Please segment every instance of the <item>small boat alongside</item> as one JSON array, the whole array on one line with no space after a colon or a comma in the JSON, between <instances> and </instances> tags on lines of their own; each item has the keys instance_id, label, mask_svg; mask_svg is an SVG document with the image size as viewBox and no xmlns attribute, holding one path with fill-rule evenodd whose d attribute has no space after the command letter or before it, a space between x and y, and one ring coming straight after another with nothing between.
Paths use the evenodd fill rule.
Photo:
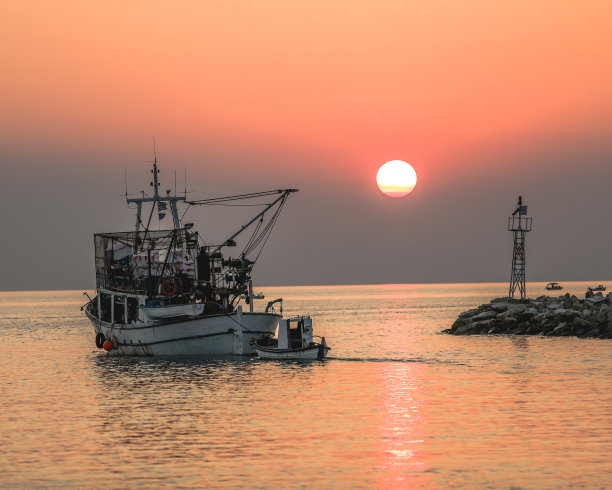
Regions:
<instances>
[{"instance_id":1,"label":"small boat alongside","mask_svg":"<svg viewBox=\"0 0 612 490\"><path fill-rule=\"evenodd\" d=\"M133 231L94 234L96 285L96 295L83 308L95 331L97 347L121 355L150 356L253 355L251 340L264 334L273 335L282 319L282 299L268 302L265 311L255 311L254 302L252 270L289 195L298 190L288 189L190 201L184 196L158 193L158 168L156 160L153 164L153 195L134 198L126 198L128 204L136 208L136 225ZM204 240L205 236L193 230L193 224L181 222L187 210L178 207L202 205L235 205L236 200L253 200L262 210L219 245ZM227 249L238 246L237 242L245 248L227 257ZM273 308L276 303L281 303L280 315ZM251 234L239 236L249 229ZM172 226L163 224L172 219Z\"/></svg>"},{"instance_id":2,"label":"small boat alongside","mask_svg":"<svg viewBox=\"0 0 612 490\"><path fill-rule=\"evenodd\" d=\"M325 337L321 337L321 343L313 342L313 336L312 319L308 316L299 316L293 318L287 319L279 324L277 338L273 338L270 334L265 334L252 340L251 344L258 357L264 359L287 360L320 360L324 359L331 348L325 343Z\"/></svg>"},{"instance_id":3,"label":"small boat alongside","mask_svg":"<svg viewBox=\"0 0 612 490\"><path fill-rule=\"evenodd\" d=\"M563 288L559 283L555 282L551 282L547 284L545 289L548 290L562 290Z\"/></svg>"}]
</instances>

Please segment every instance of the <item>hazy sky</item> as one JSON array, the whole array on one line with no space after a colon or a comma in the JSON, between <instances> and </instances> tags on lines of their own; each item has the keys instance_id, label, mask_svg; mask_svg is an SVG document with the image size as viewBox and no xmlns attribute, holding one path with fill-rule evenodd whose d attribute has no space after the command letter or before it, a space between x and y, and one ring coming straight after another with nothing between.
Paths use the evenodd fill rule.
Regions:
<instances>
[{"instance_id":1,"label":"hazy sky","mask_svg":"<svg viewBox=\"0 0 612 490\"><path fill-rule=\"evenodd\" d=\"M175 169L180 188L186 170L191 199L283 187L296 187L255 271L258 285L508 281L513 243L506 221L521 193L535 222L527 240L527 281L612 280L612 2L606 1L329 1L65 1L4 1L0 9L0 145L1 191L0 289L90 289L94 286L93 233L131 229L134 215L123 199L125 171L131 193L146 187L155 137L163 187L173 186ZM407 160L416 169L419 180L414 193L398 200L382 195L374 182L379 166L391 159ZM192 215L203 237L215 242L225 226L207 215Z\"/></svg>"}]
</instances>

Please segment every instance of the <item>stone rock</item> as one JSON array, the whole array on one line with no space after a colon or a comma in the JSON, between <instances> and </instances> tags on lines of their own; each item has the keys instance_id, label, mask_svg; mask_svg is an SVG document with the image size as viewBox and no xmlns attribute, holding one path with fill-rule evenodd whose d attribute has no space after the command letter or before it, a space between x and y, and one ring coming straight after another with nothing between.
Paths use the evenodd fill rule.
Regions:
<instances>
[{"instance_id":1,"label":"stone rock","mask_svg":"<svg viewBox=\"0 0 612 490\"><path fill-rule=\"evenodd\" d=\"M490 304L499 303L507 303L511 300L510 299L506 297L501 297L503 298L495 298L491 300Z\"/></svg>"},{"instance_id":2,"label":"stone rock","mask_svg":"<svg viewBox=\"0 0 612 490\"><path fill-rule=\"evenodd\" d=\"M598 314L598 319L600 322L604 322L607 318L608 314L608 307L606 303L602 304Z\"/></svg>"},{"instance_id":3,"label":"stone rock","mask_svg":"<svg viewBox=\"0 0 612 490\"><path fill-rule=\"evenodd\" d=\"M469 320L464 317L463 317L460 315L451 327L451 330L453 330L465 325L465 324L469 322Z\"/></svg>"},{"instance_id":4,"label":"stone rock","mask_svg":"<svg viewBox=\"0 0 612 490\"><path fill-rule=\"evenodd\" d=\"M498 311L506 311L510 306L510 304L506 302L498 302L496 303L492 303L491 306L493 310Z\"/></svg>"},{"instance_id":5,"label":"stone rock","mask_svg":"<svg viewBox=\"0 0 612 490\"><path fill-rule=\"evenodd\" d=\"M487 320L493 318L497 316L497 312L495 311L484 311L472 317L472 321L476 321Z\"/></svg>"},{"instance_id":6,"label":"stone rock","mask_svg":"<svg viewBox=\"0 0 612 490\"><path fill-rule=\"evenodd\" d=\"M586 300L590 302L591 303L599 303L605 301L606 299L601 292L598 292L594 294L591 291L591 295L586 297Z\"/></svg>"},{"instance_id":7,"label":"stone rock","mask_svg":"<svg viewBox=\"0 0 612 490\"><path fill-rule=\"evenodd\" d=\"M507 318L503 320L502 320L497 324L501 330L505 332L509 332L513 331L519 326L519 322L516 319L512 318Z\"/></svg>"},{"instance_id":8,"label":"stone rock","mask_svg":"<svg viewBox=\"0 0 612 490\"><path fill-rule=\"evenodd\" d=\"M517 300L505 298L496 298L489 303L461 313L451 327L443 332L458 335L491 334L503 334L553 336L574 336L601 338L612 338L612 292L605 297L599 292L598 296L593 294L590 299L581 300L575 296L567 294L557 297L540 296L535 300Z\"/></svg>"},{"instance_id":9,"label":"stone rock","mask_svg":"<svg viewBox=\"0 0 612 490\"><path fill-rule=\"evenodd\" d=\"M512 334L515 335L522 335L526 333L529 327L524 325L521 325L511 331Z\"/></svg>"},{"instance_id":10,"label":"stone rock","mask_svg":"<svg viewBox=\"0 0 612 490\"><path fill-rule=\"evenodd\" d=\"M460 314L459 317L462 318L470 317L478 313L479 310L477 309L470 309L472 310L468 310Z\"/></svg>"},{"instance_id":11,"label":"stone rock","mask_svg":"<svg viewBox=\"0 0 612 490\"><path fill-rule=\"evenodd\" d=\"M461 335L466 334L471 324L467 324L466 326L465 324L456 328L452 328L452 333L456 335Z\"/></svg>"},{"instance_id":12,"label":"stone rock","mask_svg":"<svg viewBox=\"0 0 612 490\"><path fill-rule=\"evenodd\" d=\"M527 322L533 318L538 314L538 311L534 308L525 308L524 310L515 313L514 316L517 322L522 323Z\"/></svg>"}]
</instances>

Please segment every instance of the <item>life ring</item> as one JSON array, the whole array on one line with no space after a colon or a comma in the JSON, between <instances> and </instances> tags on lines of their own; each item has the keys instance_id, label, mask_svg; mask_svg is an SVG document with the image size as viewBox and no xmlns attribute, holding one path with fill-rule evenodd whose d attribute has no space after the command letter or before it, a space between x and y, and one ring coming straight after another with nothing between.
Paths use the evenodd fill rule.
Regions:
<instances>
[{"instance_id":1,"label":"life ring","mask_svg":"<svg viewBox=\"0 0 612 490\"><path fill-rule=\"evenodd\" d=\"M96 345L98 348L102 348L105 341L106 340L104 334L101 332L96 335Z\"/></svg>"},{"instance_id":2,"label":"life ring","mask_svg":"<svg viewBox=\"0 0 612 490\"><path fill-rule=\"evenodd\" d=\"M168 280L163 281L163 282L161 286L161 293L168 297L173 296L177 293L178 289L178 287L177 283L173 280L168 279Z\"/></svg>"}]
</instances>

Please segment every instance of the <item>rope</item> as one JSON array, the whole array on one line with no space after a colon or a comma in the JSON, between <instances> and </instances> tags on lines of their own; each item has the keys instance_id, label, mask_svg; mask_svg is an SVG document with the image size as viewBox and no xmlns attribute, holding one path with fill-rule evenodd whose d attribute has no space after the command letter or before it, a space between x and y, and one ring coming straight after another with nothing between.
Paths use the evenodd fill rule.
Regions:
<instances>
[{"instance_id":1,"label":"rope","mask_svg":"<svg viewBox=\"0 0 612 490\"><path fill-rule=\"evenodd\" d=\"M245 199L249 199L257 197L263 197L282 193L284 190L271 190L273 191L268 191L246 194L224 197L212 198L200 200L188 201L184 201L188 204L193 205L206 205L226 202Z\"/></svg>"},{"instance_id":2,"label":"rope","mask_svg":"<svg viewBox=\"0 0 612 490\"><path fill-rule=\"evenodd\" d=\"M243 325L234 319L231 315L232 314L224 313L227 316L235 323L248 332L252 333L256 333L254 332Z\"/></svg>"},{"instance_id":3,"label":"rope","mask_svg":"<svg viewBox=\"0 0 612 490\"><path fill-rule=\"evenodd\" d=\"M251 249L250 248L253 242L256 238L256 236L260 229L262 224L263 224L263 216L262 216L254 230L252 235L251 236L251 237L243 249L242 254L244 257L248 252L246 251Z\"/></svg>"},{"instance_id":4,"label":"rope","mask_svg":"<svg viewBox=\"0 0 612 490\"><path fill-rule=\"evenodd\" d=\"M262 207L267 205L266 203L256 204L232 204L212 203L205 203L205 205L217 206L236 207Z\"/></svg>"},{"instance_id":5,"label":"rope","mask_svg":"<svg viewBox=\"0 0 612 490\"><path fill-rule=\"evenodd\" d=\"M248 251L245 246L245 249L242 254L248 254L252 252L262 243L261 247L254 260L255 263L261 254L280 215L280 213L286 201L287 197L286 195L279 203L278 207L261 233L254 240L250 241Z\"/></svg>"}]
</instances>

